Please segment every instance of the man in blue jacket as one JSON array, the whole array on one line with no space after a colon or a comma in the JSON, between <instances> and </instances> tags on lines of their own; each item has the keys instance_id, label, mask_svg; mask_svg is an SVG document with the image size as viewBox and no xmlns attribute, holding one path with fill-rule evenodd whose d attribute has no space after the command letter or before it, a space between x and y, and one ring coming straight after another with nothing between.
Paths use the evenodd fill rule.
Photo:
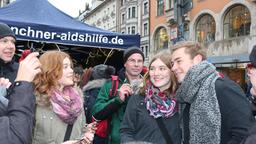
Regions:
<instances>
[{"instance_id":1,"label":"man in blue jacket","mask_svg":"<svg viewBox=\"0 0 256 144\"><path fill-rule=\"evenodd\" d=\"M0 130L1 128L0 139L1 143L6 144L27 144L31 143L33 125L35 109L35 99L33 86L32 82L35 76L41 71L40 68L41 65L37 57L40 54L36 53L31 53L21 62L18 71L17 76L14 83L10 87L8 90L9 102L6 113L0 115ZM4 87L8 87L9 85L5 78L0 78L0 85Z\"/></svg>"},{"instance_id":2,"label":"man in blue jacket","mask_svg":"<svg viewBox=\"0 0 256 144\"><path fill-rule=\"evenodd\" d=\"M183 144L239 144L248 134L248 130L252 125L253 120L252 113L250 109L250 105L244 94L242 89L237 84L218 73L213 65L206 61L206 52L198 43L192 42L180 42L172 48L172 55L171 59L172 63L172 70L175 74L180 85L176 93L176 98L181 104L182 125L183 133Z\"/></svg>"}]
</instances>

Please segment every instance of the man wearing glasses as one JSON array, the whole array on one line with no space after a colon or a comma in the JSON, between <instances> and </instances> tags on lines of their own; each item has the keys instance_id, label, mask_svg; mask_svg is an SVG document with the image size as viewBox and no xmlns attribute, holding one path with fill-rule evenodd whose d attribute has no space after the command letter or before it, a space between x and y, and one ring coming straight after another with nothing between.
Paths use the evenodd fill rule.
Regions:
<instances>
[{"instance_id":1,"label":"man wearing glasses","mask_svg":"<svg viewBox=\"0 0 256 144\"><path fill-rule=\"evenodd\" d=\"M111 119L110 124L110 129L109 127L110 132L108 133L108 137L106 140L106 144L120 144L120 131L119 133L121 123L124 115L126 105L129 98L129 97L137 92L142 81L142 78L141 73L143 69L144 59L144 55L140 48L136 47L132 47L127 49L123 53L124 71L120 72L118 76L119 77L118 92L110 98L109 97L110 90L112 87L112 82L110 81L105 83L98 94L98 96L96 100L96 102L93 108L93 117L97 120Z\"/></svg>"}]
</instances>

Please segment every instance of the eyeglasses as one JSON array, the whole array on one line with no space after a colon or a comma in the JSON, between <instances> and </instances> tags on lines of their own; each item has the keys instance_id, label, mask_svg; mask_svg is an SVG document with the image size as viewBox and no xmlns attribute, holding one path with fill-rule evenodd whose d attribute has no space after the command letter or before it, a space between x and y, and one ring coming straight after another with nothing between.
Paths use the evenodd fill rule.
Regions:
<instances>
[{"instance_id":1,"label":"eyeglasses","mask_svg":"<svg viewBox=\"0 0 256 144\"><path fill-rule=\"evenodd\" d=\"M142 63L143 65L143 60L137 60L137 61L134 59L128 59L127 61L132 64L136 64L136 63L141 65Z\"/></svg>"},{"instance_id":2,"label":"eyeglasses","mask_svg":"<svg viewBox=\"0 0 256 144\"><path fill-rule=\"evenodd\" d=\"M252 63L248 63L246 67L246 68L250 69L255 68L253 64Z\"/></svg>"}]
</instances>

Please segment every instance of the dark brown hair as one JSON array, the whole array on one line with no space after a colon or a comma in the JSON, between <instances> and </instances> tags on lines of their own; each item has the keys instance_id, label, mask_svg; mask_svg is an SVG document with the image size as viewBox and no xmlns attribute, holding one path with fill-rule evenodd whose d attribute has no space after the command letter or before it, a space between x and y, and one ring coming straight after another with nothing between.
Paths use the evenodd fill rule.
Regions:
<instances>
[{"instance_id":1,"label":"dark brown hair","mask_svg":"<svg viewBox=\"0 0 256 144\"><path fill-rule=\"evenodd\" d=\"M171 94L174 94L177 89L177 81L176 77L175 77L173 72L171 70L171 55L169 50L167 49L165 49L161 51L156 54L151 60L149 64L149 71L145 74L143 82L143 86L140 91L140 92L141 95L145 95L146 85L148 81L149 83L149 77L150 79L149 73L151 64L156 60L159 59L170 69L171 75L171 83L170 87L166 90L165 89L165 94L166 92L167 96L171 96Z\"/></svg>"}]
</instances>

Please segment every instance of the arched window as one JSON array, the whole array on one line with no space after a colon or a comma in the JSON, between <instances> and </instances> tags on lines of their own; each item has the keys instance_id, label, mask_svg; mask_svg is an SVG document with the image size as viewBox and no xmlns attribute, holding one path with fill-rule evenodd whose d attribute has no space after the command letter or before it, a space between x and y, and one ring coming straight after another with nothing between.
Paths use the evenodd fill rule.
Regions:
<instances>
[{"instance_id":1,"label":"arched window","mask_svg":"<svg viewBox=\"0 0 256 144\"><path fill-rule=\"evenodd\" d=\"M215 36L216 26L214 19L210 14L205 14L200 17L196 26L196 39L199 43L208 44L214 41L215 40Z\"/></svg>"},{"instance_id":2,"label":"arched window","mask_svg":"<svg viewBox=\"0 0 256 144\"><path fill-rule=\"evenodd\" d=\"M223 30L224 34L224 39L229 38L235 37L248 35L250 34L251 16L249 11L248 8L242 5L236 5L228 11L224 18Z\"/></svg>"},{"instance_id":3,"label":"arched window","mask_svg":"<svg viewBox=\"0 0 256 144\"><path fill-rule=\"evenodd\" d=\"M162 27L158 29L156 33L154 43L155 43L155 47L157 50L161 49L168 48L168 38L169 40L168 36L167 31L164 27Z\"/></svg>"}]
</instances>

